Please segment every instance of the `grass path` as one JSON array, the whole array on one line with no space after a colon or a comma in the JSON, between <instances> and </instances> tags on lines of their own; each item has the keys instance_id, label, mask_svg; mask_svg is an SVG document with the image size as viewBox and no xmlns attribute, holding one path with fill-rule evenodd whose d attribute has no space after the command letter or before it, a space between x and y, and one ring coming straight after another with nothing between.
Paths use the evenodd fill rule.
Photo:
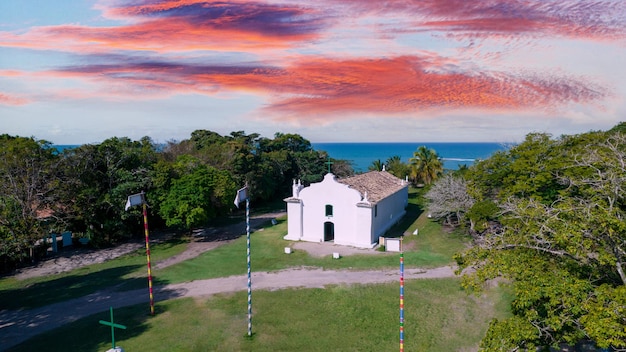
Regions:
<instances>
[{"instance_id":1,"label":"grass path","mask_svg":"<svg viewBox=\"0 0 626 352\"><path fill-rule=\"evenodd\" d=\"M0 325L3 333L0 339L0 350L8 349L36 335L72 322L82 318L105 310L111 306L116 308L145 303L147 312L149 308L148 289L121 292L101 291L79 298L30 310L5 310L0 312ZM252 281L254 290L275 290L289 288L323 288L329 285L341 285L387 283L400 280L398 270L375 270L361 271L339 270L324 270L317 268L297 268L273 272L254 272ZM177 298L207 296L216 294L243 291L247 289L247 277L243 275L203 280L167 285L155 288L155 300L162 301ZM431 269L406 269L405 279L434 278L447 278L455 276L453 267L442 267Z\"/></svg>"}]
</instances>

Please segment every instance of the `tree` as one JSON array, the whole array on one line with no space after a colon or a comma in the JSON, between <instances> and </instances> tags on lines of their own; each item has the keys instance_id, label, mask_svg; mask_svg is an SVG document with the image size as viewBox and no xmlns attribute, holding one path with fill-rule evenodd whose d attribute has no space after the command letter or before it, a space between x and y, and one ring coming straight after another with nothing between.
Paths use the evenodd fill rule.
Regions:
<instances>
[{"instance_id":1,"label":"tree","mask_svg":"<svg viewBox=\"0 0 626 352\"><path fill-rule=\"evenodd\" d=\"M190 172L173 181L170 189L160 206L160 215L165 219L168 226L176 226L191 230L206 223L211 219L226 213L229 209L237 189L235 183L228 172L224 170L220 171L212 167L200 164Z\"/></svg>"},{"instance_id":2,"label":"tree","mask_svg":"<svg viewBox=\"0 0 626 352\"><path fill-rule=\"evenodd\" d=\"M48 216L54 215L51 209L54 205L54 183L56 176L53 171L58 160L56 149L52 148L49 142L32 138L15 137L4 134L0 136L0 255L11 260L19 260L28 255L28 249L32 248L36 240L41 238L48 230L43 225L44 213Z\"/></svg>"},{"instance_id":3,"label":"tree","mask_svg":"<svg viewBox=\"0 0 626 352\"><path fill-rule=\"evenodd\" d=\"M507 179L497 185L498 192L486 190L482 195L499 203L501 230L493 232L485 232L478 237L474 247L456 257L461 269L471 267L475 270L463 278L464 287L477 289L488 279L503 277L512 281L515 296L512 306L513 317L492 323L480 347L488 351L507 349L533 349L537 346L555 346L563 342L573 344L588 338L602 348L626 349L626 222L626 136L616 131L606 132L596 132L575 136L563 136L556 140L546 140L543 135L530 135L525 142L498 157L498 165L508 165L507 169L524 171L519 174L509 174ZM488 179L486 174L476 179ZM525 165L527 170L521 170L520 166ZM490 167L482 170L495 170Z\"/></svg>"},{"instance_id":4,"label":"tree","mask_svg":"<svg viewBox=\"0 0 626 352\"><path fill-rule=\"evenodd\" d=\"M124 205L128 196L132 194L151 190L152 176L152 169L156 161L156 150L150 138L146 137L137 142L125 137L121 138L113 137L95 145L85 145L69 150L63 155L62 166L63 181L59 186L60 197L59 202L63 204L63 214L72 226L72 230L82 232L93 231L95 244L104 244L127 234L140 223L138 213L124 211Z\"/></svg>"},{"instance_id":5,"label":"tree","mask_svg":"<svg viewBox=\"0 0 626 352\"><path fill-rule=\"evenodd\" d=\"M413 154L413 157L409 160L411 167L411 173L410 177L417 183L422 182L426 184L430 184L442 174L443 170L443 164L434 149L429 149L424 146L420 146Z\"/></svg>"},{"instance_id":6,"label":"tree","mask_svg":"<svg viewBox=\"0 0 626 352\"><path fill-rule=\"evenodd\" d=\"M401 161L401 157L399 155L395 155L390 157L386 160L386 170L390 173L399 178L403 179L408 176L411 172L410 166Z\"/></svg>"},{"instance_id":7,"label":"tree","mask_svg":"<svg viewBox=\"0 0 626 352\"><path fill-rule=\"evenodd\" d=\"M464 219L465 215L474 204L474 199L467 193L467 183L465 179L461 177L455 177L448 174L437 180L424 196L428 201L428 211L431 216L437 219L444 219L444 223L455 226L461 224Z\"/></svg>"},{"instance_id":8,"label":"tree","mask_svg":"<svg viewBox=\"0 0 626 352\"><path fill-rule=\"evenodd\" d=\"M384 164L380 159L376 159L378 160L374 160L368 167L368 170L373 171L382 171Z\"/></svg>"}]
</instances>

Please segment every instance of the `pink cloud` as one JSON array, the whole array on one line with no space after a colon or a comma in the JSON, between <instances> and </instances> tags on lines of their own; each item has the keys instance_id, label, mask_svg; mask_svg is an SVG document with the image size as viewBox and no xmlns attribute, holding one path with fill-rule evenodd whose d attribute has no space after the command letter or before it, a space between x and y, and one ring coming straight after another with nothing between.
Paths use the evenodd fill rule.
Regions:
<instances>
[{"instance_id":1,"label":"pink cloud","mask_svg":"<svg viewBox=\"0 0 626 352\"><path fill-rule=\"evenodd\" d=\"M32 28L24 33L0 32L0 46L85 52L101 52L119 50L157 51L161 52L207 50L229 51L283 49L323 39L344 14L353 18L376 17L386 24L380 35L386 37L413 31L428 31L459 39L471 38L564 37L598 40L622 40L626 38L626 2L619 0L592 1L492 0L477 1L455 0L393 0L384 2L353 0L321 0L317 2L288 2L280 3L260 1L163 0L154 3L141 1L109 2L98 6L105 17L125 21L120 26L96 27L77 25L63 25ZM393 28L388 24L392 20L399 24Z\"/></svg>"},{"instance_id":2,"label":"pink cloud","mask_svg":"<svg viewBox=\"0 0 626 352\"><path fill-rule=\"evenodd\" d=\"M155 4L142 4L107 8L101 7L106 16L131 21L131 24L109 27L94 27L78 25L61 25L34 28L23 34L0 32L0 46L32 48L38 50L49 49L82 52L101 52L107 50L128 50L177 51L210 50L235 51L240 50L258 50L272 48L284 48L299 42L312 41L319 37L319 32L326 24L321 12L304 7L271 5L260 2L186 1L162 1Z\"/></svg>"},{"instance_id":3,"label":"pink cloud","mask_svg":"<svg viewBox=\"0 0 626 352\"><path fill-rule=\"evenodd\" d=\"M501 72L475 72L464 70L446 58L427 56L404 56L386 59L350 59L310 58L286 67L273 67L269 66L176 64L151 61L128 64L113 64L70 67L53 73L60 77L82 78L111 87L126 87L118 93L126 99L129 91L138 92L134 97L159 95L192 93L212 95L218 92L229 91L252 92L266 96L270 103L264 110L280 119L295 116L306 120L308 116L369 113L385 115L417 115L421 112L437 109L475 109L520 111L532 109L550 109L572 103L594 103L607 96L606 89L585 80L545 74L516 74Z\"/></svg>"},{"instance_id":4,"label":"pink cloud","mask_svg":"<svg viewBox=\"0 0 626 352\"><path fill-rule=\"evenodd\" d=\"M2 105L17 106L25 105L29 103L30 102L28 99L21 97L13 95L8 94L0 93L0 104Z\"/></svg>"},{"instance_id":5,"label":"pink cloud","mask_svg":"<svg viewBox=\"0 0 626 352\"><path fill-rule=\"evenodd\" d=\"M532 0L489 0L477 1L455 0L394 0L383 3L374 1L368 2L356 0L337 1L344 4L349 3L357 12L371 15L384 16L393 13L398 14L402 25L398 32L415 31L436 31L445 32L451 36L478 38L528 36L557 36L597 40L613 40L626 38L626 2L619 0L591 1L568 0L556 1Z\"/></svg>"}]
</instances>

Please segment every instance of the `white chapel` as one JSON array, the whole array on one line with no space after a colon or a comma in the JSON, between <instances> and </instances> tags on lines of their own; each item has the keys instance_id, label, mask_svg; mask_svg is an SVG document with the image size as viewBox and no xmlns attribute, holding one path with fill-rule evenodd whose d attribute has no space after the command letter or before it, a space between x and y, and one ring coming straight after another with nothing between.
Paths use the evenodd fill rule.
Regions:
<instances>
[{"instance_id":1,"label":"white chapel","mask_svg":"<svg viewBox=\"0 0 626 352\"><path fill-rule=\"evenodd\" d=\"M372 248L377 244L379 236L381 236L405 214L408 203L408 182L398 178L384 171L373 171L342 179L338 179L331 173L326 174L323 180L306 187L294 181L292 196L283 200L287 203L288 221L288 233L283 239L297 241L322 242L332 241L336 244L365 248Z\"/></svg>"}]
</instances>

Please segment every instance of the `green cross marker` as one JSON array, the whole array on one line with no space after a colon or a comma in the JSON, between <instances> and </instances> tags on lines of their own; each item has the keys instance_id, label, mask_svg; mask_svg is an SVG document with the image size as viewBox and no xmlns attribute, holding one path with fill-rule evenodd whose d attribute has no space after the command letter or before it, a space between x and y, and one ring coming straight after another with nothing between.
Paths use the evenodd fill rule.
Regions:
<instances>
[{"instance_id":1,"label":"green cross marker","mask_svg":"<svg viewBox=\"0 0 626 352\"><path fill-rule=\"evenodd\" d=\"M331 165L335 163L331 161L331 157L329 155L328 160L328 161L324 163L328 165L328 173L331 173Z\"/></svg>"},{"instance_id":2,"label":"green cross marker","mask_svg":"<svg viewBox=\"0 0 626 352\"><path fill-rule=\"evenodd\" d=\"M114 308L110 307L110 312L111 320L110 322L102 320L99 321L100 324L106 325L111 327L112 348L113 349L115 349L115 345L114 330L115 328L126 329L126 326L120 324L116 324L114 323L113 314L113 309Z\"/></svg>"}]
</instances>

